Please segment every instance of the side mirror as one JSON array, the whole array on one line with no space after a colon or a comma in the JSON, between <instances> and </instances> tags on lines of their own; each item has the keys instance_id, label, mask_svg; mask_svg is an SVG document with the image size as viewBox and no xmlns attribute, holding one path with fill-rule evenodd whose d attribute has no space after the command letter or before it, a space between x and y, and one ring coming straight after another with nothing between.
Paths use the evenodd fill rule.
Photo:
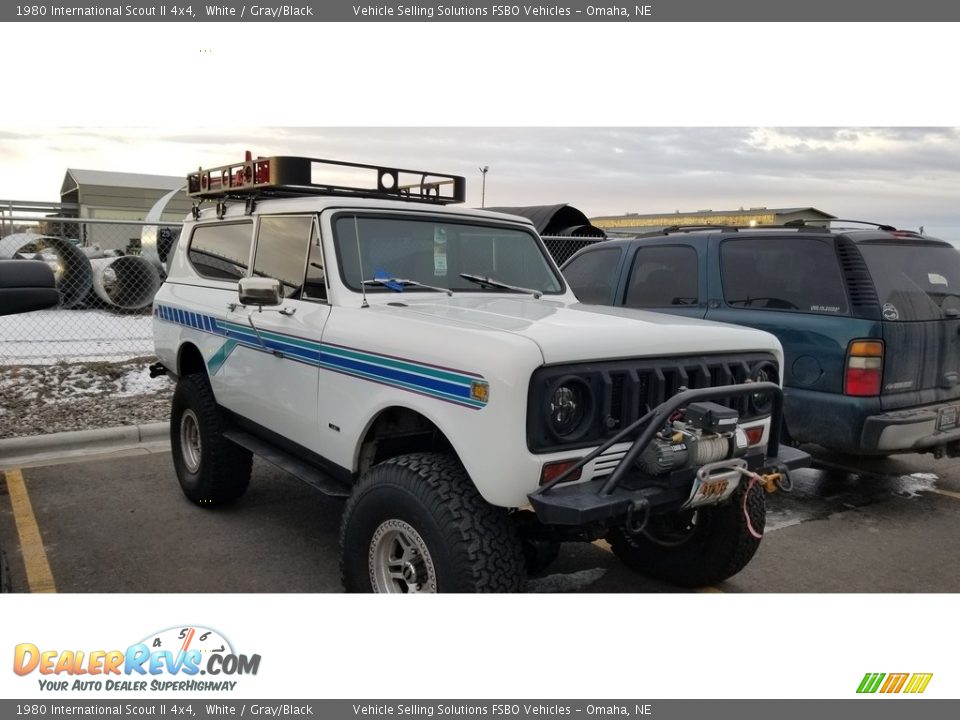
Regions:
<instances>
[{"instance_id":1,"label":"side mirror","mask_svg":"<svg viewBox=\"0 0 960 720\"><path fill-rule=\"evenodd\" d=\"M60 304L60 294L56 287L54 272L45 262L32 260L0 260L0 316L22 313L54 307Z\"/></svg>"},{"instance_id":2,"label":"side mirror","mask_svg":"<svg viewBox=\"0 0 960 720\"><path fill-rule=\"evenodd\" d=\"M240 305L249 306L279 306L283 301L282 289L280 281L272 278L252 277L239 279L238 292Z\"/></svg>"}]
</instances>

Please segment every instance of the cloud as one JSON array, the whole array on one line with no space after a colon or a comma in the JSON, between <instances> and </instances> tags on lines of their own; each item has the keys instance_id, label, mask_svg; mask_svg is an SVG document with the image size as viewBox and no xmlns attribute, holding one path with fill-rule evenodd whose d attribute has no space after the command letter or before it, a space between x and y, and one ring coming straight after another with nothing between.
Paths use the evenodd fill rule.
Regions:
<instances>
[{"instance_id":1,"label":"cloud","mask_svg":"<svg viewBox=\"0 0 960 720\"><path fill-rule=\"evenodd\" d=\"M815 206L832 213L916 225L929 218L960 229L960 212L955 207L960 190L960 129L948 127L809 127L652 127L560 128L233 127L95 128L44 129L42 138L28 128L0 128L0 198L25 199L24 192L39 199L54 198L67 166L182 176L198 166L215 166L240 158L247 148L257 154L294 154L461 174L468 178L468 203L480 205L480 166L487 165L487 205L516 205L570 202L590 215L764 206Z\"/></svg>"}]
</instances>

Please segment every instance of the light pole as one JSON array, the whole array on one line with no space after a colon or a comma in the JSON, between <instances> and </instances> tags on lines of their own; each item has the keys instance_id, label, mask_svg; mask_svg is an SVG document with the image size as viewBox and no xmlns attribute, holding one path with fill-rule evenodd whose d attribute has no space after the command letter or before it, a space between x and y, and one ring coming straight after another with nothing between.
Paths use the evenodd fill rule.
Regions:
<instances>
[{"instance_id":1,"label":"light pole","mask_svg":"<svg viewBox=\"0 0 960 720\"><path fill-rule=\"evenodd\" d=\"M486 165L478 168L482 175L482 195L481 208L485 208L485 182L487 173L489 170L489 166Z\"/></svg>"}]
</instances>

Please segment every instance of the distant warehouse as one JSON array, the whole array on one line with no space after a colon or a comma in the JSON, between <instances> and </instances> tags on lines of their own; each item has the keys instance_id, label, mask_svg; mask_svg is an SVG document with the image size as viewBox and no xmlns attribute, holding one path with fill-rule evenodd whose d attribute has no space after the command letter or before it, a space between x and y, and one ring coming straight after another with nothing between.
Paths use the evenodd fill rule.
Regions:
<instances>
[{"instance_id":1,"label":"distant warehouse","mask_svg":"<svg viewBox=\"0 0 960 720\"><path fill-rule=\"evenodd\" d=\"M629 213L624 215L591 218L592 225L605 231L610 235L629 234L653 231L659 231L672 226L713 225L732 227L749 227L759 225L782 225L792 221L802 221L811 225L825 226L836 217L812 207L777 208L755 207L754 208L722 211L706 210L691 212L683 212L648 214Z\"/></svg>"},{"instance_id":2,"label":"distant warehouse","mask_svg":"<svg viewBox=\"0 0 960 720\"><path fill-rule=\"evenodd\" d=\"M159 199L170 192L182 188L186 182L184 177L129 173L79 169L67 169L61 188L61 202L75 206L79 217L102 220L144 220L148 212ZM81 240L86 245L96 244L105 249L124 249L130 245L139 243L139 229L135 226L127 226L129 237L117 235L116 225L106 227L95 224L85 224L81 227L85 235ZM170 200L161 219L169 222L180 223L190 210L193 202L181 191Z\"/></svg>"}]
</instances>

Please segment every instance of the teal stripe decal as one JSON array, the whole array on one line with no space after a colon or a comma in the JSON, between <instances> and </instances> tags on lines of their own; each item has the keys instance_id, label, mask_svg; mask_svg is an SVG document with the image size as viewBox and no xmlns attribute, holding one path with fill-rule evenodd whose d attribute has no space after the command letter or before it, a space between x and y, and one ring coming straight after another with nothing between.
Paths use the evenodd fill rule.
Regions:
<instances>
[{"instance_id":1,"label":"teal stripe decal","mask_svg":"<svg viewBox=\"0 0 960 720\"><path fill-rule=\"evenodd\" d=\"M165 306L156 306L154 314L161 319L217 335L227 339L206 363L211 374L217 373L237 346L247 347L256 351L276 352L286 357L331 371L424 395L474 409L486 407L487 399L479 400L472 397L476 384L486 389L487 382L479 375L443 368L341 346L326 344L266 330L256 331L248 325L219 319L213 316L200 315Z\"/></svg>"}]
</instances>

